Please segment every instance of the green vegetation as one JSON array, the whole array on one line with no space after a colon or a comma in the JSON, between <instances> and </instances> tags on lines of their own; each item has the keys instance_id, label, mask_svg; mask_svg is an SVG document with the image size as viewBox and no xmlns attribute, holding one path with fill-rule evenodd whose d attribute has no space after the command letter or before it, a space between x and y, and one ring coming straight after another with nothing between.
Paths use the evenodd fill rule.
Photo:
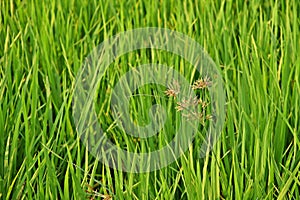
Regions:
<instances>
[{"instance_id":1,"label":"green vegetation","mask_svg":"<svg viewBox=\"0 0 300 200\"><path fill-rule=\"evenodd\" d=\"M0 0L0 198L5 199L140 199L300 199L300 118L300 55L300 2L296 0L260 1L190 0L178 1L172 0L148 1L134 0L118 1L72 0L68 1L10 0ZM201 137L197 138L189 150L179 159L167 167L155 172L135 174L123 172L111 169L95 159L77 136L72 116L72 97L76 76L86 56L99 44L113 35L128 30L141 27L164 27L186 34L198 42L212 58L219 67L224 80L226 95L226 119L223 131L219 140L207 157L200 159L198 150L201 143ZM131 100L132 110L132 118L141 124L148 124L148 109L154 101L165 105L169 117L166 123L165 135L154 139L138 141L122 132L117 128L110 113L111 90L120 77L135 66L152 62L172 66L193 83L197 78L188 64L177 56L161 51L140 50L125 55L119 58L110 66L99 86L99 96L96 100L99 121L110 135L124 147L134 150L136 145L140 145L141 149L155 147L156 143L162 144L172 136L167 134L176 128L179 113L175 110L176 102L166 96L164 87L152 85L143 86L138 92L145 95L134 95Z\"/></svg>"}]
</instances>

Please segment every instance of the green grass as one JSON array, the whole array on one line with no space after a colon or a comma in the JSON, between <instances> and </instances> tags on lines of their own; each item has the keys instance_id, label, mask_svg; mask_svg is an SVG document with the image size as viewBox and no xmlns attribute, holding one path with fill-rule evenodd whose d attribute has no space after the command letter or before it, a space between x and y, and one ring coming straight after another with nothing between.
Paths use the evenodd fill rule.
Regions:
<instances>
[{"instance_id":1,"label":"green grass","mask_svg":"<svg viewBox=\"0 0 300 200\"><path fill-rule=\"evenodd\" d=\"M0 199L84 199L94 197L99 199L110 196L114 199L299 199L300 193L300 130L299 108L300 102L300 58L297 54L300 50L300 4L298 0L258 1L218 1L190 0L142 1L138 0L116 1L73 0L67 1L11 1L0 0L0 186ZM76 76L85 57L104 40L118 33L138 27L164 27L184 33L197 41L220 67L224 82L226 94L226 121L219 140L211 152L203 159L198 158L200 138L196 139L190 149L179 159L167 167L155 172L137 174L133 173L126 173L108 168L91 155L78 137L72 117L72 98ZM166 64L175 68L192 83L196 78L188 63L176 56L165 52L141 50L124 55L110 66L99 86L99 121L114 139L125 147L135 150L137 142L117 128L110 113L110 97L104 96L106 92L110 95L113 86L123 74L141 64L152 62ZM135 96L131 101L133 116L139 123L148 123L147 109L154 101L166 105L168 115L172 117L167 121L164 134L154 140L138 141L141 152L170 139L172 131L176 129L178 114L174 109L174 102L165 97L163 92L164 88L149 85L140 89L141 93L151 95Z\"/></svg>"}]
</instances>

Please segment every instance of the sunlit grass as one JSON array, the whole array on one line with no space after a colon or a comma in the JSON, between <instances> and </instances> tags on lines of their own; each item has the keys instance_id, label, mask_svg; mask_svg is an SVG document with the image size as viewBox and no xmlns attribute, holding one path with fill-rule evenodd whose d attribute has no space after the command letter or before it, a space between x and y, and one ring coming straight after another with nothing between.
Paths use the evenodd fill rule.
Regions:
<instances>
[{"instance_id":1,"label":"sunlit grass","mask_svg":"<svg viewBox=\"0 0 300 200\"><path fill-rule=\"evenodd\" d=\"M0 187L1 199L83 199L87 198L142 199L297 199L300 195L300 161L299 122L300 88L299 84L300 68L299 46L300 4L295 0L264 2L256 0L250 1L176 1L172 0L143 2L139 0L115 1L51 1L41 2L37 0L27 1L0 1ZM90 154L77 136L72 118L72 98L76 75L85 57L104 40L117 33L139 27L164 27L184 33L197 41L220 67L224 82L226 94L226 123L219 140L207 157L199 159L199 146L203 139L198 136L189 150L178 160L162 170L143 174L127 173L111 169L99 162ZM158 62L173 67L190 80L191 84L199 78L195 75L187 62L174 55L162 51L152 52L142 50L119 57L106 73L99 86L99 97L97 101L103 103L96 106L99 113L99 120L105 130L109 129L112 137L123 146L134 149L137 143L143 151L155 144L156 140L136 141L112 125L114 121L110 113L110 97L100 94L111 94L111 89L121 76L134 67L151 62ZM141 92L148 95L135 96L131 102L134 117L141 123L147 123L148 106L154 101L162 103L167 109L170 118L165 127L166 132L157 139L162 141L171 139L169 133L177 128L179 114L175 108L176 104L164 94L166 88L150 86L141 87Z\"/></svg>"}]
</instances>

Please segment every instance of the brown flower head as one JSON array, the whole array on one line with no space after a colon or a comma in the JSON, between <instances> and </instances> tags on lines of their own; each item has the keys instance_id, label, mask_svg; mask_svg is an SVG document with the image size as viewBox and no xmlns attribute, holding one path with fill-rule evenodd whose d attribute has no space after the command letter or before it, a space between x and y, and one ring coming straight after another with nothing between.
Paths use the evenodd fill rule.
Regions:
<instances>
[{"instance_id":1,"label":"brown flower head","mask_svg":"<svg viewBox=\"0 0 300 200\"><path fill-rule=\"evenodd\" d=\"M210 86L211 86L212 83L209 77L207 76L203 77L205 78L201 78L194 82L193 87L194 91L196 89L204 89Z\"/></svg>"},{"instance_id":2,"label":"brown flower head","mask_svg":"<svg viewBox=\"0 0 300 200\"><path fill-rule=\"evenodd\" d=\"M175 98L180 92L180 86L178 82L179 81L173 80L171 85L170 83L168 86L168 88L165 92L166 95L170 97L174 97Z\"/></svg>"}]
</instances>

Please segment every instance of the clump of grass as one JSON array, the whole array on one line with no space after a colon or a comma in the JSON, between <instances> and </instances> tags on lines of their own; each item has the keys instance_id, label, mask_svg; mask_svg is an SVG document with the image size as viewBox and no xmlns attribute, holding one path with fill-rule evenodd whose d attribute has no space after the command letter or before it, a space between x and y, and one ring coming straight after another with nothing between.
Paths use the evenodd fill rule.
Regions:
<instances>
[{"instance_id":1,"label":"clump of grass","mask_svg":"<svg viewBox=\"0 0 300 200\"><path fill-rule=\"evenodd\" d=\"M211 0L194 2L189 0L177 1L173 0L155 1L128 0L108 1L102 0L40 1L5 0L0 2L0 199L76 199L112 197L114 199L300 199L300 144L299 140L300 120L299 116L300 88L300 58L298 53L300 49L300 0L273 1ZM128 30L141 27L163 27L178 31L191 37L203 47L221 69L225 84L227 111L226 121L219 140L210 154L204 159L197 159L193 147L178 160L168 167L152 173L134 174L113 170L102 164L90 154L77 136L71 113L74 78L85 58L93 48L113 35ZM100 87L101 92L100 99L102 103L99 109L103 115L100 120L105 130L112 130L115 122L106 114L109 110L110 100L107 95L111 82L118 78L118 72L131 70L129 64L149 63L149 54L142 51L132 53L110 71ZM172 55L162 54L151 54L152 58L175 68L182 74L194 81L194 71L188 69L182 60ZM148 111L147 107L153 100L138 96L133 102L134 115L139 116L141 110ZM168 135L160 134L158 146L156 141L145 142L141 148L147 149L165 145ZM136 146L128 141L128 136L120 137L120 132L113 131L112 136L119 142L134 150ZM165 103L173 117L179 115L184 111L175 111L176 104L172 101ZM172 132L177 123L175 117L169 120L165 128L168 133ZM201 91L206 81L204 76L200 81L192 84ZM178 94L178 87L172 86L169 93L173 99ZM93 186L99 183L98 187L86 189L86 184ZM146 94L151 94L150 87L145 87ZM195 138L194 147L202 143ZM185 100L193 102L197 99ZM201 96L204 102L208 102Z\"/></svg>"}]
</instances>

